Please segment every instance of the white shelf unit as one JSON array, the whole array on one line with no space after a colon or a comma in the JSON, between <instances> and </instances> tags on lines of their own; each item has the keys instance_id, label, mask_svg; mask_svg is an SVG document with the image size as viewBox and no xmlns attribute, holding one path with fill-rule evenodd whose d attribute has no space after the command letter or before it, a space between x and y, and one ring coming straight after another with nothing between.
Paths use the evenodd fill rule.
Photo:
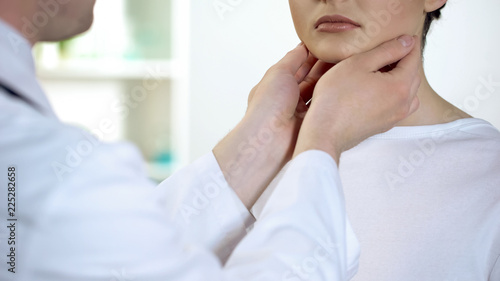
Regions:
<instances>
[{"instance_id":1,"label":"white shelf unit","mask_svg":"<svg viewBox=\"0 0 500 281\"><path fill-rule=\"evenodd\" d=\"M38 78L47 79L78 79L83 80L87 79L100 80L110 79L129 80L140 80L151 74L156 78L163 79L177 79L175 69L177 68L174 61L170 60L146 60L130 61L108 60L74 60L63 60L53 67L41 65L37 69Z\"/></svg>"},{"instance_id":2,"label":"white shelf unit","mask_svg":"<svg viewBox=\"0 0 500 281\"><path fill-rule=\"evenodd\" d=\"M132 141L140 148L147 162L146 166L152 180L161 181L167 177L174 171L187 164L189 160L188 145L188 127L189 108L187 67L188 63L188 39L186 26L189 14L189 2L181 0L171 0L171 60L129 60L107 59L75 59L61 60L57 59L41 60L37 65L37 74L51 101L56 112L62 120L93 131L103 119L108 119L115 123L117 128L116 133L104 136L103 141ZM120 112L113 112L112 108L119 103L129 108ZM171 163L157 161L160 157L164 160L169 157L173 159ZM140 97L141 89L145 91L146 98ZM135 93L138 98L128 103ZM75 112L81 112L80 117L73 116Z\"/></svg>"}]
</instances>

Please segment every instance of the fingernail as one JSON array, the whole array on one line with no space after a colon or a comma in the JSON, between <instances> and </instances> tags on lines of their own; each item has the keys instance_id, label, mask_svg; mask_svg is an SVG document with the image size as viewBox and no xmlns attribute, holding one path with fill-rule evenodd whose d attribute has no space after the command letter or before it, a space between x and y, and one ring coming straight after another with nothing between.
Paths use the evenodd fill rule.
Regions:
<instances>
[{"instance_id":1,"label":"fingernail","mask_svg":"<svg viewBox=\"0 0 500 281\"><path fill-rule=\"evenodd\" d=\"M398 38L398 40L404 47L408 47L412 44L414 39L413 38L413 37L407 35L403 35Z\"/></svg>"}]
</instances>

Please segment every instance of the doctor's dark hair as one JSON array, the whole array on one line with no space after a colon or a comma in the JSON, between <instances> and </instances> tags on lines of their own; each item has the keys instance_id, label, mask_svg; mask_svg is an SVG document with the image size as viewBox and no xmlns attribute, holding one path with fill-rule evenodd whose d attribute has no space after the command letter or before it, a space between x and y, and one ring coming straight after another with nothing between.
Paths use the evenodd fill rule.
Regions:
<instances>
[{"instance_id":1,"label":"doctor's dark hair","mask_svg":"<svg viewBox=\"0 0 500 281\"><path fill-rule=\"evenodd\" d=\"M441 10L446 6L446 2L442 7L434 11L427 13L426 16L424 23L424 25L422 35L422 50L425 48L427 36L428 33L431 25L434 20L438 20L441 16Z\"/></svg>"}]
</instances>

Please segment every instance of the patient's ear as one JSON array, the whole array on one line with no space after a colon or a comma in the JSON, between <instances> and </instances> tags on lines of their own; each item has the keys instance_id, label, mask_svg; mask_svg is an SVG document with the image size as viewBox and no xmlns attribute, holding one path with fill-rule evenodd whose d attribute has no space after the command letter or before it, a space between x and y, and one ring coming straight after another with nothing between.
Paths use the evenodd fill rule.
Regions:
<instances>
[{"instance_id":1,"label":"patient's ear","mask_svg":"<svg viewBox=\"0 0 500 281\"><path fill-rule=\"evenodd\" d=\"M432 12L440 8L444 5L446 4L447 0L425 0L425 12L430 13L428 12Z\"/></svg>"}]
</instances>

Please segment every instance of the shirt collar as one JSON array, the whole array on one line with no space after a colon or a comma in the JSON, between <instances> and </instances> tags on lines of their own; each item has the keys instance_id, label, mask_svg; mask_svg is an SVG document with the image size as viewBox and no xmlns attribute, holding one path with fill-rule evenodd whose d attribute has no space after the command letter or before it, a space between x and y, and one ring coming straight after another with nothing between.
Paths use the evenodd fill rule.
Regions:
<instances>
[{"instance_id":1,"label":"shirt collar","mask_svg":"<svg viewBox=\"0 0 500 281\"><path fill-rule=\"evenodd\" d=\"M32 101L43 114L51 117L55 117L54 112L44 92L37 81L35 67L30 42L25 38L15 29L0 19L0 82L28 100Z\"/></svg>"}]
</instances>

